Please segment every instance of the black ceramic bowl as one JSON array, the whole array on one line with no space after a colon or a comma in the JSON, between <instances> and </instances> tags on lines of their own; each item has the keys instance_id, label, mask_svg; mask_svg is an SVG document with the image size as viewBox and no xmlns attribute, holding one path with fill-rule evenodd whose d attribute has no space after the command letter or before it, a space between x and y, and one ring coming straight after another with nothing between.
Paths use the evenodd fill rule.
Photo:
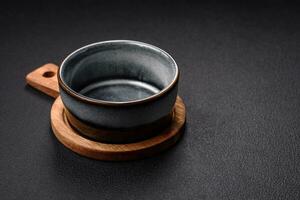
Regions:
<instances>
[{"instance_id":1,"label":"black ceramic bowl","mask_svg":"<svg viewBox=\"0 0 300 200\"><path fill-rule=\"evenodd\" d=\"M62 63L59 70L58 76L61 98L66 109L75 117L82 122L95 127L103 127L113 129L131 129L152 123L165 117L170 114L176 100L179 71L174 59L166 52L154 46L140 42L125 40L112 40L91 44L83 47L70 54Z\"/></svg>"}]
</instances>

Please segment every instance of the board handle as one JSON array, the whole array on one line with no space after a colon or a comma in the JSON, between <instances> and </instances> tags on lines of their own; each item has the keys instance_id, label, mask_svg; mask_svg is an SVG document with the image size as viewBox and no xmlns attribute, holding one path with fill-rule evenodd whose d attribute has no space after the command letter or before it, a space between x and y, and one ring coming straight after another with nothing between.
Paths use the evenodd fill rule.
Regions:
<instances>
[{"instance_id":1,"label":"board handle","mask_svg":"<svg viewBox=\"0 0 300 200\"><path fill-rule=\"evenodd\" d=\"M27 74L26 78L26 82L31 86L36 89L50 96L55 98L59 96L59 90L57 76L58 71L59 67L57 65L50 63L48 63L36 69L28 74Z\"/></svg>"}]
</instances>

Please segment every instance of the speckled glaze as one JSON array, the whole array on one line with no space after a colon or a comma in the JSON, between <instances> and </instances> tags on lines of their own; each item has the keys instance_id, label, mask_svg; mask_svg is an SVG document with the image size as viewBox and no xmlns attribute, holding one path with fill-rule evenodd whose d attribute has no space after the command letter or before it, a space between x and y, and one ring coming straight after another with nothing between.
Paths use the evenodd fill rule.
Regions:
<instances>
[{"instance_id":1,"label":"speckled glaze","mask_svg":"<svg viewBox=\"0 0 300 200\"><path fill-rule=\"evenodd\" d=\"M169 114L173 108L177 95L179 73L177 65L171 56L164 51L154 46L140 42L125 40L115 40L91 44L77 50L68 56L61 65L58 76L61 97L65 107L77 118L81 121L95 127L101 127L119 129L130 129L151 123Z\"/></svg>"}]
</instances>

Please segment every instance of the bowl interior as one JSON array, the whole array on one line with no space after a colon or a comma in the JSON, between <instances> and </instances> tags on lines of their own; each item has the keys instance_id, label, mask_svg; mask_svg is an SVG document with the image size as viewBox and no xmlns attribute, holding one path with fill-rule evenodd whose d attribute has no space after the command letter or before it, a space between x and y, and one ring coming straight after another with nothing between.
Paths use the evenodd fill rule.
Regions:
<instances>
[{"instance_id":1,"label":"bowl interior","mask_svg":"<svg viewBox=\"0 0 300 200\"><path fill-rule=\"evenodd\" d=\"M159 93L168 87L171 83L175 81L177 75L178 75L176 63L166 52L154 46L143 43L132 41L107 41L86 46L76 51L66 58L61 67L60 72L61 81L73 92L89 98L105 101L116 102L125 102L143 99Z\"/></svg>"}]
</instances>

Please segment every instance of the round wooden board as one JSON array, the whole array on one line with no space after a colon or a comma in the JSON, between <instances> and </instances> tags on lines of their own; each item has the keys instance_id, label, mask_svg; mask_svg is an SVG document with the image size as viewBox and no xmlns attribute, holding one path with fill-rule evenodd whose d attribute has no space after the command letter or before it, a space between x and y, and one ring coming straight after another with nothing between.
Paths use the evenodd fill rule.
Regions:
<instances>
[{"instance_id":1,"label":"round wooden board","mask_svg":"<svg viewBox=\"0 0 300 200\"><path fill-rule=\"evenodd\" d=\"M60 97L60 95L55 101L52 107L51 112L51 125L54 133L58 140L68 148L73 151L83 156L95 159L102 160L118 161L123 160L130 160L137 159L150 156L157 153L162 151L168 148L177 142L181 135L185 123L185 119L186 115L185 106L181 98L178 96L175 104L174 115L172 122L169 127L156 136L146 140L134 143L124 144L108 144L90 140L84 137L79 134L71 127L66 118L64 111L64 107Z\"/></svg>"}]
</instances>

